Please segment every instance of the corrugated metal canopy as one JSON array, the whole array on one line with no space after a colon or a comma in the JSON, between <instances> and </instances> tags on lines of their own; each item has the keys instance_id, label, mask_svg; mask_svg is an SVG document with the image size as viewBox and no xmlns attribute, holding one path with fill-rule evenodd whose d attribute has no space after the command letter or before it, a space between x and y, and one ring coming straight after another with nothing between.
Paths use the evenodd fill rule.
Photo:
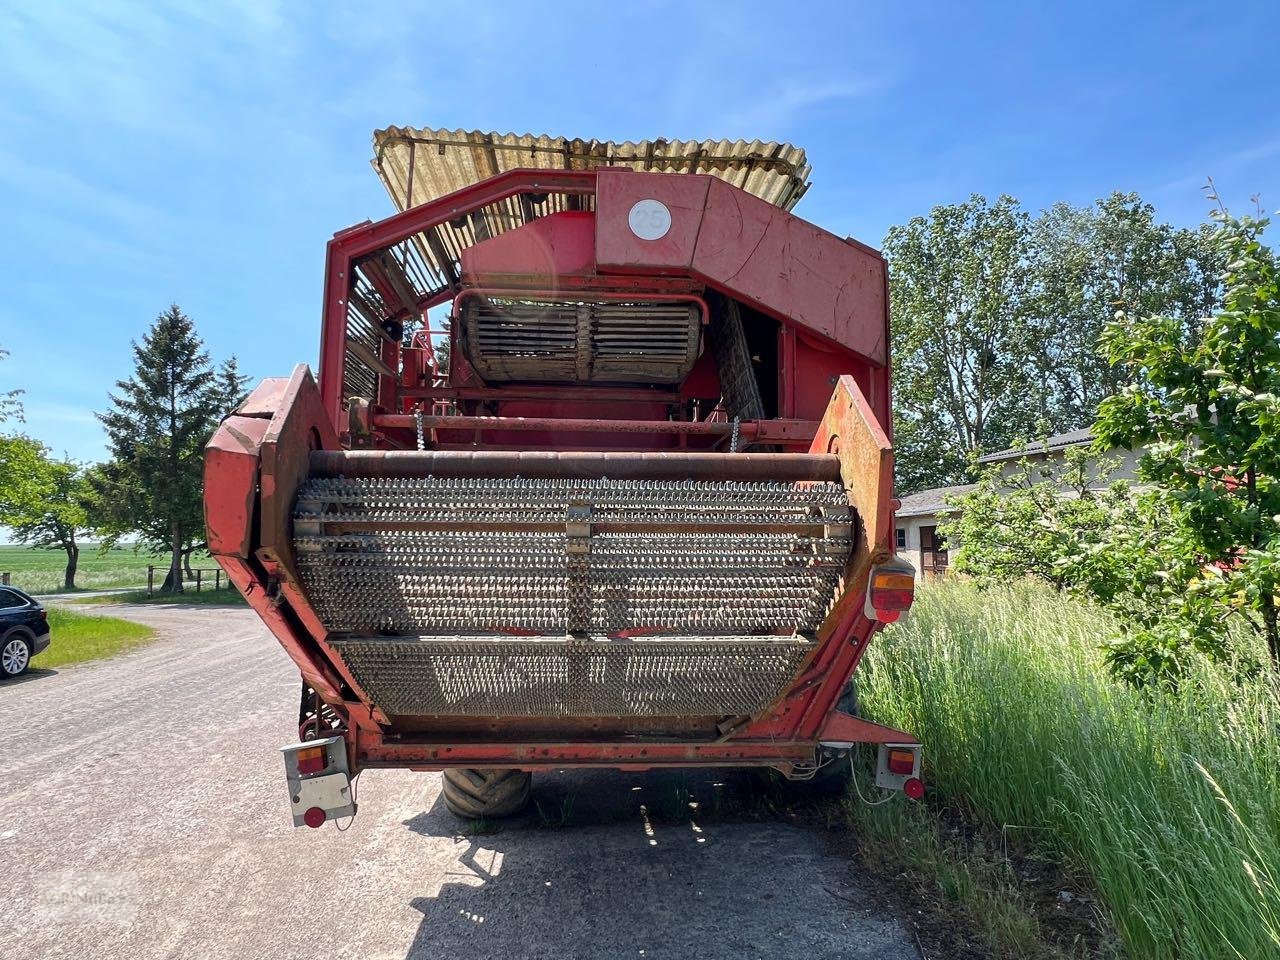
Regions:
<instances>
[{"instance_id":1,"label":"corrugated metal canopy","mask_svg":"<svg viewBox=\"0 0 1280 960\"><path fill-rule=\"evenodd\" d=\"M602 165L623 166L638 170L711 174L789 211L808 188L811 169L802 149L785 143L753 141L699 141L658 139L621 143L530 134L494 133L389 127L373 134L374 157L371 162L399 211L433 200L505 171L523 168L562 169L587 169Z\"/></svg>"}]
</instances>

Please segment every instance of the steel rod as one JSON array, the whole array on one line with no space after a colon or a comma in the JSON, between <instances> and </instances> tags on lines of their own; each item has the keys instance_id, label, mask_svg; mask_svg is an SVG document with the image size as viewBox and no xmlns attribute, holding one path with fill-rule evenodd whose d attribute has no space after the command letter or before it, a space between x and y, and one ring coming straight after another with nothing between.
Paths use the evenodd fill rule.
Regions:
<instances>
[{"instance_id":1,"label":"steel rod","mask_svg":"<svg viewBox=\"0 0 1280 960\"><path fill-rule=\"evenodd\" d=\"M483 430L542 431L729 436L734 432L734 424L722 421L681 421L539 417L471 416L428 416L421 417L422 427L428 430ZM818 423L806 421L769 421L749 420L738 424L739 435L746 440L785 438L792 439L806 433L810 439L816 431ZM388 429L416 429L417 421L412 414L375 414L371 418L373 428Z\"/></svg>"},{"instance_id":2,"label":"steel rod","mask_svg":"<svg viewBox=\"0 0 1280 960\"><path fill-rule=\"evenodd\" d=\"M668 453L519 451L384 451L378 450L328 451L310 453L310 471L313 476L375 477L508 477L593 479L597 478L682 480L680 479L799 482L812 481L840 481L839 458L830 454L724 453Z\"/></svg>"}]
</instances>

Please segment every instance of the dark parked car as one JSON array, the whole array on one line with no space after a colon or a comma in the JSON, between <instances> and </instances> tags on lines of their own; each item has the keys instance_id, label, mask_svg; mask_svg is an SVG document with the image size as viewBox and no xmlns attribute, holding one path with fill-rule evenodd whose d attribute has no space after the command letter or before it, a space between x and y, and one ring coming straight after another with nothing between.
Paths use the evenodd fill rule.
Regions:
<instances>
[{"instance_id":1,"label":"dark parked car","mask_svg":"<svg viewBox=\"0 0 1280 960\"><path fill-rule=\"evenodd\" d=\"M0 587L0 676L14 677L24 673L28 668L31 658L49 646L50 632L45 609L35 600L20 590L12 587Z\"/></svg>"}]
</instances>

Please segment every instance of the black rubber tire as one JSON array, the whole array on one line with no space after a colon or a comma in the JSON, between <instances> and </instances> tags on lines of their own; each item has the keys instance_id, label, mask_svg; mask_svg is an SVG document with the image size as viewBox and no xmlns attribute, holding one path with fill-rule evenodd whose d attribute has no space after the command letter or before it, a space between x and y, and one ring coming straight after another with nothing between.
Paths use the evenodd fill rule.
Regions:
<instances>
[{"instance_id":1,"label":"black rubber tire","mask_svg":"<svg viewBox=\"0 0 1280 960\"><path fill-rule=\"evenodd\" d=\"M8 662L0 662L0 676L8 678L15 678L27 672L30 667L33 647L31 640L16 628L0 640L0 651L6 650L11 643L21 643L26 648L26 656L20 669L15 672L10 672Z\"/></svg>"},{"instance_id":2,"label":"black rubber tire","mask_svg":"<svg viewBox=\"0 0 1280 960\"><path fill-rule=\"evenodd\" d=\"M457 816L468 819L486 819L506 817L519 812L529 801L532 775L528 772L516 769L495 769L449 768L443 772L443 795L447 808Z\"/></svg>"}]
</instances>

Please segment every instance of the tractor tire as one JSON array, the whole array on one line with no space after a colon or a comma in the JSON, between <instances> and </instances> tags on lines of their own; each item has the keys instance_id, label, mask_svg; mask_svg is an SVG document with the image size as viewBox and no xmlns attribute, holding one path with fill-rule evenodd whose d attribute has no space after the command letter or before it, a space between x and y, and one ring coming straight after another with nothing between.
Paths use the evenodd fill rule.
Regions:
<instances>
[{"instance_id":1,"label":"tractor tire","mask_svg":"<svg viewBox=\"0 0 1280 960\"><path fill-rule=\"evenodd\" d=\"M521 810L528 802L530 794L531 776L530 772L514 769L447 768L443 774L443 795L447 808L458 817L469 819L488 819L509 816Z\"/></svg>"}]
</instances>

